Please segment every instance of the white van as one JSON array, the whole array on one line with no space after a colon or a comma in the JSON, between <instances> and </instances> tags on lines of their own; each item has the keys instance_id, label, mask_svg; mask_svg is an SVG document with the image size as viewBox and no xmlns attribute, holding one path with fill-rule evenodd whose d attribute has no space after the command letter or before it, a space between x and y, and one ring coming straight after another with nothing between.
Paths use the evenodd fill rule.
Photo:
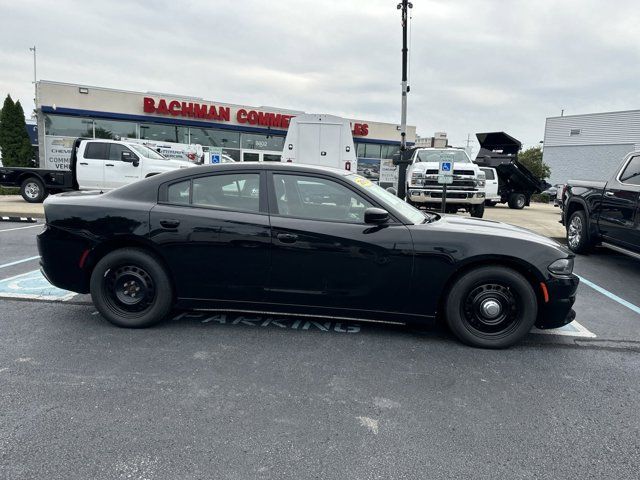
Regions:
<instances>
[{"instance_id":1,"label":"white van","mask_svg":"<svg viewBox=\"0 0 640 480\"><path fill-rule=\"evenodd\" d=\"M156 140L123 138L120 140L132 143L138 143L149 147L162 155L163 157L174 160L187 160L195 164L211 163L205 161L205 153L202 145L198 144L187 144L171 142L164 142Z\"/></svg>"},{"instance_id":2,"label":"white van","mask_svg":"<svg viewBox=\"0 0 640 480\"><path fill-rule=\"evenodd\" d=\"M350 121L337 116L321 114L304 114L291 118L289 127L285 141L282 157L282 162L290 162L326 166L348 170L353 172L357 172L357 161Z\"/></svg>"}]
</instances>

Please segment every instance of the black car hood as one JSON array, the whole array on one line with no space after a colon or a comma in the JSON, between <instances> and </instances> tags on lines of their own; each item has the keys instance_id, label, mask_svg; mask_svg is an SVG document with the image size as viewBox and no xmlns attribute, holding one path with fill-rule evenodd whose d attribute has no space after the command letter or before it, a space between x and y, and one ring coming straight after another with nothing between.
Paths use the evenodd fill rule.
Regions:
<instances>
[{"instance_id":1,"label":"black car hood","mask_svg":"<svg viewBox=\"0 0 640 480\"><path fill-rule=\"evenodd\" d=\"M420 231L438 230L447 232L490 237L496 237L516 239L550 247L557 249L567 256L573 256L569 250L564 246L556 241L538 234L528 229L496 221L490 220L457 216L458 215L443 215L441 218L431 223L411 226L411 228Z\"/></svg>"}]
</instances>

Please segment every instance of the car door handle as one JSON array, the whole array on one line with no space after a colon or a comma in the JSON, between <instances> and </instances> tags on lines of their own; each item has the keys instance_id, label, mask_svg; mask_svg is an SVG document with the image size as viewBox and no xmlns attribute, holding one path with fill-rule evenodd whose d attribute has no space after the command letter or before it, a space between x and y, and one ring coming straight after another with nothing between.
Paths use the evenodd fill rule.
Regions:
<instances>
[{"instance_id":1,"label":"car door handle","mask_svg":"<svg viewBox=\"0 0 640 480\"><path fill-rule=\"evenodd\" d=\"M177 228L180 224L180 220L170 219L164 219L159 222L162 227L169 229L173 229Z\"/></svg>"},{"instance_id":2,"label":"car door handle","mask_svg":"<svg viewBox=\"0 0 640 480\"><path fill-rule=\"evenodd\" d=\"M605 191L605 195L608 196L615 196L615 193L612 191Z\"/></svg>"},{"instance_id":3,"label":"car door handle","mask_svg":"<svg viewBox=\"0 0 640 480\"><path fill-rule=\"evenodd\" d=\"M105 164L105 166L109 167L113 167L115 165L113 164Z\"/></svg>"},{"instance_id":4,"label":"car door handle","mask_svg":"<svg viewBox=\"0 0 640 480\"><path fill-rule=\"evenodd\" d=\"M280 242L285 243L294 243L298 240L298 236L294 234L287 234L281 233L277 235L277 238Z\"/></svg>"},{"instance_id":5,"label":"car door handle","mask_svg":"<svg viewBox=\"0 0 640 480\"><path fill-rule=\"evenodd\" d=\"M85 165L85 166L89 164L86 162L80 162L80 165Z\"/></svg>"}]
</instances>

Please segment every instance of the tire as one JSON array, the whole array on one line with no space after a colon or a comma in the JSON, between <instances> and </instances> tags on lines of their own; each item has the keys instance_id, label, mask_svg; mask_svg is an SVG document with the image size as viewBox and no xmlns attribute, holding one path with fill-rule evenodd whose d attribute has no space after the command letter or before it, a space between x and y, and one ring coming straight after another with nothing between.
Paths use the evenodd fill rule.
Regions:
<instances>
[{"instance_id":1,"label":"tire","mask_svg":"<svg viewBox=\"0 0 640 480\"><path fill-rule=\"evenodd\" d=\"M485 206L491 207L495 207L497 204L497 202L488 200L485 201Z\"/></svg>"},{"instance_id":2,"label":"tire","mask_svg":"<svg viewBox=\"0 0 640 480\"><path fill-rule=\"evenodd\" d=\"M43 202L48 195L47 190L43 183L39 178L35 177L29 177L23 181L20 187L20 192L24 200L29 203L39 203Z\"/></svg>"},{"instance_id":3,"label":"tire","mask_svg":"<svg viewBox=\"0 0 640 480\"><path fill-rule=\"evenodd\" d=\"M532 328L536 320L538 308L537 297L530 283L521 275L510 268L488 266L474 269L461 276L454 284L445 300L445 313L447 325L455 336L464 343L471 346L485 348L506 348L520 341Z\"/></svg>"},{"instance_id":4,"label":"tire","mask_svg":"<svg viewBox=\"0 0 640 480\"><path fill-rule=\"evenodd\" d=\"M482 203L480 204L471 206L470 211L470 213L471 217L478 218L482 218L484 214L485 209L485 205L486 204Z\"/></svg>"},{"instance_id":5,"label":"tire","mask_svg":"<svg viewBox=\"0 0 640 480\"><path fill-rule=\"evenodd\" d=\"M524 194L520 193L514 193L510 195L508 202L509 208L514 209L522 209L525 207L526 203L526 197Z\"/></svg>"},{"instance_id":6,"label":"tire","mask_svg":"<svg viewBox=\"0 0 640 480\"><path fill-rule=\"evenodd\" d=\"M134 248L123 248L109 253L98 262L91 275L90 290L94 304L102 316L115 325L130 328L142 328L151 326L160 322L170 313L173 302L173 296L170 278L160 263L155 257L143 250Z\"/></svg>"},{"instance_id":7,"label":"tire","mask_svg":"<svg viewBox=\"0 0 640 480\"><path fill-rule=\"evenodd\" d=\"M570 250L576 253L583 254L588 253L592 245L589 232L586 216L583 210L577 210L572 213L566 226L566 236L567 244Z\"/></svg>"}]
</instances>

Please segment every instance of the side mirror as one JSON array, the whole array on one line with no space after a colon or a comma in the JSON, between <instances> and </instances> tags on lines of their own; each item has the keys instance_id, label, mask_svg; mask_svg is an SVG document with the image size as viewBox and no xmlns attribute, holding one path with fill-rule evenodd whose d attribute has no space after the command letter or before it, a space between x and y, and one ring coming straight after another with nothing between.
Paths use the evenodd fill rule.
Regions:
<instances>
[{"instance_id":1,"label":"side mirror","mask_svg":"<svg viewBox=\"0 0 640 480\"><path fill-rule=\"evenodd\" d=\"M365 210L364 215L364 222L367 224L381 224L386 223L389 219L389 213L385 210L378 208L374 207L370 207Z\"/></svg>"},{"instance_id":2,"label":"side mirror","mask_svg":"<svg viewBox=\"0 0 640 480\"><path fill-rule=\"evenodd\" d=\"M139 161L138 157L131 152L127 151L122 151L121 154L121 159L123 162L132 163L135 168L139 165Z\"/></svg>"}]
</instances>

